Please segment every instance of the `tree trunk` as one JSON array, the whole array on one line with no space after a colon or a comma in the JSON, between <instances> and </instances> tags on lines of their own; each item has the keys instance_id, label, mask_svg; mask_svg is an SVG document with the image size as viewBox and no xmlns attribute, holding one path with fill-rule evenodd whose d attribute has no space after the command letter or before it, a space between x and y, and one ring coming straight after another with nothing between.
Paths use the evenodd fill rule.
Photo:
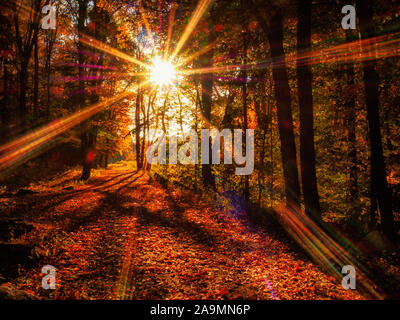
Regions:
<instances>
[{"instance_id":1,"label":"tree trunk","mask_svg":"<svg viewBox=\"0 0 400 320\"><path fill-rule=\"evenodd\" d=\"M359 209L358 200L358 178L357 159L356 136L356 122L355 87L354 89L355 81L354 63L350 61L344 65L344 70L346 82L346 91L344 95L344 104L346 116L347 137L349 148L348 156L349 164L349 199L351 210L351 216L355 216ZM351 30L346 30L346 42L354 41L354 37L352 37Z\"/></svg>"},{"instance_id":2,"label":"tree trunk","mask_svg":"<svg viewBox=\"0 0 400 320\"><path fill-rule=\"evenodd\" d=\"M196 95L195 112L194 116L195 116L194 122L195 130L196 134L198 134L198 111L200 103L200 96L198 86L199 86L198 81L195 81L196 91ZM197 192L198 190L198 179L199 165L197 161L194 166L194 191Z\"/></svg>"},{"instance_id":3,"label":"tree trunk","mask_svg":"<svg viewBox=\"0 0 400 320\"><path fill-rule=\"evenodd\" d=\"M142 162L141 160L140 135L140 113L141 95L142 93L140 89L138 89L137 98L136 97L135 116L135 126L136 130L135 133L136 153L136 158L137 170L139 170L143 167L141 166Z\"/></svg>"},{"instance_id":4,"label":"tree trunk","mask_svg":"<svg viewBox=\"0 0 400 320\"><path fill-rule=\"evenodd\" d=\"M45 114L48 122L50 119L51 95L51 77L50 79L51 73L51 61L54 44L55 40L56 40L57 30L53 30L55 31L49 31L46 34L47 39L46 44L46 60L45 64L46 76L46 84L47 106Z\"/></svg>"},{"instance_id":5,"label":"tree trunk","mask_svg":"<svg viewBox=\"0 0 400 320\"><path fill-rule=\"evenodd\" d=\"M242 74L243 81L242 86L242 99L243 121L243 125L244 135L243 133L244 148L246 148L246 131L248 127L247 96L247 71L244 67ZM243 13L243 26L242 24L243 32L242 36L243 48L243 59L242 63L245 67L247 63L247 58L248 34L246 30L247 26L245 13L245 9L243 4L243 0L241 2L241 6L243 10L242 15ZM249 180L249 176L245 174L244 179L244 197L247 205L249 203L250 199Z\"/></svg>"},{"instance_id":6,"label":"tree trunk","mask_svg":"<svg viewBox=\"0 0 400 320\"><path fill-rule=\"evenodd\" d=\"M87 132L82 135L82 151L85 156L83 163L82 173L81 178L81 180L85 181L89 179L90 178L92 166L95 158L95 157L96 135L91 132Z\"/></svg>"},{"instance_id":7,"label":"tree trunk","mask_svg":"<svg viewBox=\"0 0 400 320\"><path fill-rule=\"evenodd\" d=\"M27 112L26 100L26 96L28 81L28 60L27 62L25 58L22 59L24 60L21 64L21 68L19 74L19 120L22 125L24 125L26 120Z\"/></svg>"},{"instance_id":8,"label":"tree trunk","mask_svg":"<svg viewBox=\"0 0 400 320\"><path fill-rule=\"evenodd\" d=\"M320 220L321 214L317 184L315 162L314 129L313 126L313 108L312 85L312 74L309 62L305 59L297 59L297 66L298 97L299 103L300 133L300 158L302 186L305 208L307 214L315 220ZM311 0L297 0L298 10L297 43L297 52L299 56L305 51L311 50Z\"/></svg>"},{"instance_id":9,"label":"tree trunk","mask_svg":"<svg viewBox=\"0 0 400 320\"><path fill-rule=\"evenodd\" d=\"M38 111L38 104L39 104L38 99L39 93L38 95L39 87L39 69L38 46L39 40L38 42L39 34L38 36L39 30L39 26L35 24L34 45L34 78L33 99L33 115L36 116Z\"/></svg>"},{"instance_id":10,"label":"tree trunk","mask_svg":"<svg viewBox=\"0 0 400 320\"><path fill-rule=\"evenodd\" d=\"M5 62L3 62L3 94L1 106L1 115L2 125L0 130L1 134L2 137L4 133L5 133L8 125L9 120L9 116L8 107L9 109L8 102L8 98L9 96L7 90L8 92L8 83L9 79L7 66Z\"/></svg>"},{"instance_id":11,"label":"tree trunk","mask_svg":"<svg viewBox=\"0 0 400 320\"><path fill-rule=\"evenodd\" d=\"M91 139L88 126L88 121L84 121L80 126L81 134L81 141L82 163L82 169L81 180L85 181L90 178L92 157L90 153L91 149ZM86 95L85 90L85 83L83 79L84 74L84 70L81 66L85 63L85 59L84 55L80 54L83 51L84 47L82 43L79 39L78 46L78 64L79 62L78 73L79 79L78 86L81 93L79 104L79 108L82 109L85 107L85 99ZM87 10L88 0L79 0L78 17L78 35L80 39L82 34L85 30L85 26L84 24L87 17Z\"/></svg>"},{"instance_id":12,"label":"tree trunk","mask_svg":"<svg viewBox=\"0 0 400 320\"><path fill-rule=\"evenodd\" d=\"M144 105L143 96L142 97L142 105L143 123L143 134L141 150L141 156L142 154L141 161L141 168L145 168L143 169L146 170L145 163L146 158L145 153L146 135L146 110Z\"/></svg>"},{"instance_id":13,"label":"tree trunk","mask_svg":"<svg viewBox=\"0 0 400 320\"><path fill-rule=\"evenodd\" d=\"M380 213L382 230L389 238L394 239L396 235L393 218L392 207L392 194L390 189L387 184L385 163L383 155L380 126L379 113L379 91L378 93L379 77L376 68L376 59L370 59L367 61L363 61L363 76L365 91L365 95L367 110L367 115L369 127L370 148L371 156L371 179L372 189L376 196ZM373 14L371 8L371 2L366 0L358 0L356 1L361 33L361 38L366 39L375 36L373 20ZM371 55L371 51L367 54Z\"/></svg>"},{"instance_id":14,"label":"tree trunk","mask_svg":"<svg viewBox=\"0 0 400 320\"><path fill-rule=\"evenodd\" d=\"M36 13L29 17L27 29L26 29L23 38L21 35L19 15L15 7L14 18L15 34L15 38L18 55L20 60L19 79L19 120L20 124L25 125L27 118L27 101L26 97L28 85L28 71L29 63L34 43L35 31L35 26L38 22L39 15ZM32 12L37 12L40 5L40 1L31 1L31 8Z\"/></svg>"},{"instance_id":15,"label":"tree trunk","mask_svg":"<svg viewBox=\"0 0 400 320\"><path fill-rule=\"evenodd\" d=\"M287 70L283 45L283 22L282 13L280 8L274 8L274 13L271 19L269 26L255 7L255 13L259 21L262 28L268 39L270 46L272 62L272 73L275 85L274 88L277 105L278 123L281 145L281 151L284 175L286 202L288 206L292 207L299 208L300 204L300 190L297 163L296 149L294 137L293 124L291 105L290 89L288 79Z\"/></svg>"},{"instance_id":16,"label":"tree trunk","mask_svg":"<svg viewBox=\"0 0 400 320\"><path fill-rule=\"evenodd\" d=\"M108 165L109 156L107 152L104 156L104 169L107 169Z\"/></svg>"},{"instance_id":17,"label":"tree trunk","mask_svg":"<svg viewBox=\"0 0 400 320\"><path fill-rule=\"evenodd\" d=\"M213 73L211 72L209 73L205 73L200 76L201 92L201 107L202 114L204 121L204 129L211 129L211 123L212 97L213 81ZM215 188L215 178L212 172L212 168L211 161L212 163L211 140L209 143L209 159L208 164L202 164L202 171L203 185L206 187L210 187ZM213 62L214 50L212 49L205 53L200 56L200 64L202 68L213 68ZM215 39L215 35L213 31L211 31L208 37L208 43L212 43ZM212 24L211 18L208 18L208 22ZM212 30L214 28L211 26L208 27Z\"/></svg>"}]
</instances>

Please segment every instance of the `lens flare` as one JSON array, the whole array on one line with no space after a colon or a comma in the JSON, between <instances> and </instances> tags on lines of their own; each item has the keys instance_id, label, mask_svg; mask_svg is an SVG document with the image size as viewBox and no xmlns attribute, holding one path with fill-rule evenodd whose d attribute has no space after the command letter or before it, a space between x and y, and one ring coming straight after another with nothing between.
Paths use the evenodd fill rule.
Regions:
<instances>
[{"instance_id":1,"label":"lens flare","mask_svg":"<svg viewBox=\"0 0 400 320\"><path fill-rule=\"evenodd\" d=\"M153 65L151 68L151 75L150 77L152 82L160 86L172 85L172 81L176 78L176 72L175 68L171 62L162 60L158 57L153 60Z\"/></svg>"}]
</instances>

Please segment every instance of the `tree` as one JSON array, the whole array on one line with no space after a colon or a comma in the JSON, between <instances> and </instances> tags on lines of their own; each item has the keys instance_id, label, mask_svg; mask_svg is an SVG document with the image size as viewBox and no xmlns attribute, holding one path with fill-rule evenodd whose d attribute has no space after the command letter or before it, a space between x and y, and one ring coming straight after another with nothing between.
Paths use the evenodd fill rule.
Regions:
<instances>
[{"instance_id":1,"label":"tree","mask_svg":"<svg viewBox=\"0 0 400 320\"><path fill-rule=\"evenodd\" d=\"M205 73L200 76L201 90L201 111L203 116L204 122L204 129L211 129L211 117L212 103L213 85L214 81L212 72L208 72L210 73ZM202 164L202 168L203 186L215 188L215 178L212 172L211 158L212 154L211 149L211 143L209 143L209 155L208 164ZM212 68L213 64L214 49L212 49L207 52L203 53L199 58L199 63L201 68ZM208 25L209 30L209 34L204 36L206 37L205 42L208 44L215 42L215 34L213 28L213 22L210 12L206 20Z\"/></svg>"},{"instance_id":2,"label":"tree","mask_svg":"<svg viewBox=\"0 0 400 320\"><path fill-rule=\"evenodd\" d=\"M77 25L79 39L78 46L78 61L79 89L81 93L80 102L80 107L81 109L85 107L86 99L85 89L84 72L85 71L83 66L85 62L85 58L83 54L82 54L84 46L81 40L81 38L86 30L85 24L88 14L88 0L79 0L78 17L78 27ZM81 126L81 138L82 160L82 169L81 180L87 180L90 178L92 163L94 159L93 154L94 153L95 137L90 127L89 120L85 120Z\"/></svg>"},{"instance_id":3,"label":"tree","mask_svg":"<svg viewBox=\"0 0 400 320\"><path fill-rule=\"evenodd\" d=\"M17 8L18 4L14 4L14 20L15 38L17 46L17 50L19 61L19 119L20 123L24 124L27 117L27 96L26 98L28 87L28 70L33 48L37 39L38 28L40 16L39 14L42 2L41 0L32 0L29 10L22 15L29 16L26 26L26 30L21 28L21 21L20 17L21 13L21 9ZM24 6L22 10L27 10Z\"/></svg>"},{"instance_id":4,"label":"tree","mask_svg":"<svg viewBox=\"0 0 400 320\"><path fill-rule=\"evenodd\" d=\"M298 98L299 104L300 126L300 158L302 189L306 213L318 221L321 217L321 210L320 208L316 174L315 159L313 112L312 79L312 75L310 63L307 59L300 59L302 53L310 52L311 48L311 0L297 0L298 23L297 28L297 55L298 53L297 66Z\"/></svg>"},{"instance_id":5,"label":"tree","mask_svg":"<svg viewBox=\"0 0 400 320\"><path fill-rule=\"evenodd\" d=\"M365 99L367 110L367 116L369 128L371 167L371 181L372 189L376 196L380 213L382 230L389 238L394 239L396 235L392 210L392 195L387 183L385 161L384 162L379 114L379 94L378 90L379 82L379 76L376 69L377 65L375 57L374 59L364 60L362 64L363 66L363 75L365 94ZM373 21L373 17L371 1L361 0L357 0L356 2L361 34L361 39L365 41L375 35L375 31Z\"/></svg>"},{"instance_id":6,"label":"tree","mask_svg":"<svg viewBox=\"0 0 400 320\"><path fill-rule=\"evenodd\" d=\"M358 180L357 157L356 134L356 104L355 81L355 75L354 64L351 60L344 64L344 68L345 86L348 88L344 94L344 105L346 118L347 138L349 149L348 153L349 169L349 203L351 212L351 216L355 216L359 209L358 200ZM346 32L346 42L355 41L350 28ZM350 57L350 46L349 49L348 47Z\"/></svg>"},{"instance_id":7,"label":"tree","mask_svg":"<svg viewBox=\"0 0 400 320\"><path fill-rule=\"evenodd\" d=\"M248 121L247 98L248 94L247 89L247 85L248 77L246 67L242 71L242 99L243 121L243 130L244 132L243 141L246 141L245 137L246 131L248 127ZM241 0L242 18L242 31L243 53L243 59L242 64L245 65L247 64L248 45L248 41L249 35L247 31L247 18L244 4L243 0ZM249 176L245 174L244 179L244 197L247 204L250 199L249 180Z\"/></svg>"},{"instance_id":8,"label":"tree","mask_svg":"<svg viewBox=\"0 0 400 320\"><path fill-rule=\"evenodd\" d=\"M135 129L136 127L135 134L135 140L136 160L137 170L140 170L142 167L141 153L140 142L141 142L140 135L140 112L142 101L142 89L138 86L136 99L135 110Z\"/></svg>"},{"instance_id":9,"label":"tree","mask_svg":"<svg viewBox=\"0 0 400 320\"><path fill-rule=\"evenodd\" d=\"M287 205L298 209L300 205L300 190L297 164L296 147L294 137L290 89L289 85L285 55L283 47L283 23L282 8L273 5L270 10L272 13L269 24L260 13L260 9L253 5L253 11L258 20L269 43L270 47L272 62L272 70L274 85L275 96L277 105L279 130L281 143L281 152L285 184L285 192Z\"/></svg>"}]
</instances>

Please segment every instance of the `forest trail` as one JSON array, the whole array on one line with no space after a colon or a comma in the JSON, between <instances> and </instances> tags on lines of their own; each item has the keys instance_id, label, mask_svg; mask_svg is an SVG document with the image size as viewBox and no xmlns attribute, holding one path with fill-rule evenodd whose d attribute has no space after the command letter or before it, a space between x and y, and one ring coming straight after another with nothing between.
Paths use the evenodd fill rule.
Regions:
<instances>
[{"instance_id":1,"label":"forest trail","mask_svg":"<svg viewBox=\"0 0 400 320\"><path fill-rule=\"evenodd\" d=\"M228 215L195 195L165 188L145 175L121 166L107 170L100 176L93 178L89 184L76 186L74 190L67 190L54 186L53 190L23 197L15 201L2 199L0 209L8 215L20 217L34 224L36 229L19 240L37 247L39 260L37 268L30 269L14 281L14 285L45 298L68 299L276 299L364 299L356 292L343 289L338 281L328 277L316 265L270 233L250 226L244 217ZM47 291L40 288L41 280L40 268L47 263L57 268L57 290Z\"/></svg>"}]
</instances>

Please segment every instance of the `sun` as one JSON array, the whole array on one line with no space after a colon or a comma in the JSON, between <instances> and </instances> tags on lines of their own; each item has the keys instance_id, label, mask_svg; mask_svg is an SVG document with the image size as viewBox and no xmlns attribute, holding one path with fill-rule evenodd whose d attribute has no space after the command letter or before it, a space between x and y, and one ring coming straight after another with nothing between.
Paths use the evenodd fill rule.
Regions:
<instances>
[{"instance_id":1,"label":"sun","mask_svg":"<svg viewBox=\"0 0 400 320\"><path fill-rule=\"evenodd\" d=\"M176 78L176 70L174 66L171 62L164 60L163 60L159 57L155 57L157 58L153 59L153 64L151 68L151 73L150 78L152 82L160 86L172 85L173 80L177 79Z\"/></svg>"}]
</instances>

